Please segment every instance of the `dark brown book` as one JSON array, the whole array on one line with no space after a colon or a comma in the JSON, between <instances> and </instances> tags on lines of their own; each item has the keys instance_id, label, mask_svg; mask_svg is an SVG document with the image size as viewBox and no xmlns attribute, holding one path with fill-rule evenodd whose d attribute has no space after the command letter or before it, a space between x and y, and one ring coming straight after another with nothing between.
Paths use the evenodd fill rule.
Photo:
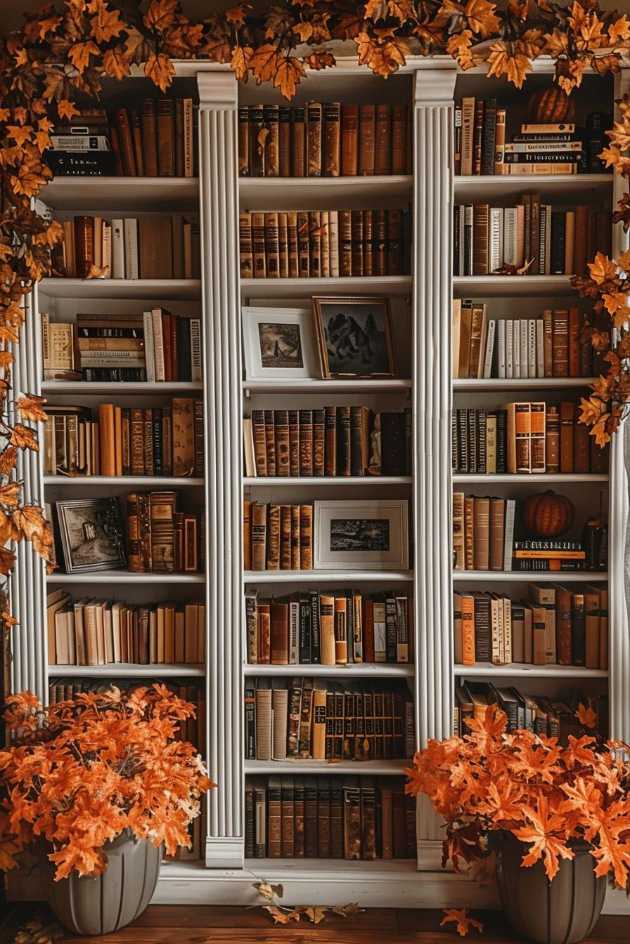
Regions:
<instances>
[{"instance_id":1,"label":"dark brown book","mask_svg":"<svg viewBox=\"0 0 630 944\"><path fill-rule=\"evenodd\" d=\"M489 204L482 203L473 205L473 275L487 275L489 271Z\"/></svg>"},{"instance_id":2,"label":"dark brown book","mask_svg":"<svg viewBox=\"0 0 630 944\"><path fill-rule=\"evenodd\" d=\"M288 477L290 474L290 445L289 414L287 410L274 410L272 413L274 420L275 452L276 470L275 474L280 477Z\"/></svg>"},{"instance_id":3,"label":"dark brown book","mask_svg":"<svg viewBox=\"0 0 630 944\"><path fill-rule=\"evenodd\" d=\"M160 97L158 101L157 111L158 145L158 170L159 176L174 176L175 172L175 105L174 100L166 97Z\"/></svg>"},{"instance_id":4,"label":"dark brown book","mask_svg":"<svg viewBox=\"0 0 630 944\"><path fill-rule=\"evenodd\" d=\"M78 278L86 278L88 275L95 260L94 231L94 221L93 217L87 216L76 216L74 222L75 253L76 259L76 269Z\"/></svg>"},{"instance_id":5,"label":"dark brown book","mask_svg":"<svg viewBox=\"0 0 630 944\"><path fill-rule=\"evenodd\" d=\"M126 516L127 528L127 550L128 570L132 572L144 572L144 564L141 551L140 536L140 524L138 502L138 495L134 493L127 494L127 512Z\"/></svg>"},{"instance_id":6,"label":"dark brown book","mask_svg":"<svg viewBox=\"0 0 630 944\"><path fill-rule=\"evenodd\" d=\"M393 105L392 124L391 142L392 156L392 165L391 172L396 175L404 174L408 172L407 156L408 150L408 142L407 138L408 124L408 108L404 105Z\"/></svg>"},{"instance_id":7,"label":"dark brown book","mask_svg":"<svg viewBox=\"0 0 630 944\"><path fill-rule=\"evenodd\" d=\"M279 177L280 169L279 140L279 106L272 104L263 105L263 121L266 134L265 140L264 177Z\"/></svg>"},{"instance_id":8,"label":"dark brown book","mask_svg":"<svg viewBox=\"0 0 630 944\"><path fill-rule=\"evenodd\" d=\"M205 430L203 406L203 401L196 398L193 402L194 453L194 460L193 475L198 478L202 478L204 473L205 459Z\"/></svg>"},{"instance_id":9,"label":"dark brown book","mask_svg":"<svg viewBox=\"0 0 630 944\"><path fill-rule=\"evenodd\" d=\"M362 210L363 220L363 271L365 276L372 276L374 273L374 214L372 210Z\"/></svg>"},{"instance_id":10,"label":"dark brown book","mask_svg":"<svg viewBox=\"0 0 630 944\"><path fill-rule=\"evenodd\" d=\"M160 215L138 217L138 226L139 276L143 279L164 279L173 277L173 268L172 225L170 216Z\"/></svg>"},{"instance_id":11,"label":"dark brown book","mask_svg":"<svg viewBox=\"0 0 630 944\"><path fill-rule=\"evenodd\" d=\"M325 475L325 409L313 409L313 475L317 477L321 477Z\"/></svg>"},{"instance_id":12,"label":"dark brown book","mask_svg":"<svg viewBox=\"0 0 630 944\"><path fill-rule=\"evenodd\" d=\"M278 211L278 236L279 258L279 278L289 278L289 256L288 233L288 215L286 211Z\"/></svg>"},{"instance_id":13,"label":"dark brown book","mask_svg":"<svg viewBox=\"0 0 630 944\"><path fill-rule=\"evenodd\" d=\"M271 602L270 606L271 660L271 664L278 665L284 665L288 664L289 658L289 607L288 603Z\"/></svg>"},{"instance_id":14,"label":"dark brown book","mask_svg":"<svg viewBox=\"0 0 630 944\"><path fill-rule=\"evenodd\" d=\"M130 416L130 442L131 446L130 465L130 473L134 476L143 476L145 472L144 445L144 412L142 408L132 408Z\"/></svg>"},{"instance_id":15,"label":"dark brown book","mask_svg":"<svg viewBox=\"0 0 630 944\"><path fill-rule=\"evenodd\" d=\"M348 406L339 406L337 409L337 475L344 476L352 476L351 433L351 408Z\"/></svg>"},{"instance_id":16,"label":"dark brown book","mask_svg":"<svg viewBox=\"0 0 630 944\"><path fill-rule=\"evenodd\" d=\"M571 307L568 311L568 375L571 377L580 377L580 350L581 320L581 313L577 307Z\"/></svg>"},{"instance_id":17,"label":"dark brown book","mask_svg":"<svg viewBox=\"0 0 630 944\"><path fill-rule=\"evenodd\" d=\"M282 858L282 782L280 777L269 777L267 788L267 853L270 858Z\"/></svg>"},{"instance_id":18,"label":"dark brown book","mask_svg":"<svg viewBox=\"0 0 630 944\"><path fill-rule=\"evenodd\" d=\"M298 257L299 278L307 278L311 275L310 256L310 230L309 213L306 211L298 211L297 216Z\"/></svg>"},{"instance_id":19,"label":"dark brown book","mask_svg":"<svg viewBox=\"0 0 630 944\"><path fill-rule=\"evenodd\" d=\"M325 466L324 475L334 477L337 473L337 407L328 405L325 409Z\"/></svg>"},{"instance_id":20,"label":"dark brown book","mask_svg":"<svg viewBox=\"0 0 630 944\"><path fill-rule=\"evenodd\" d=\"M394 208L387 211L387 251L386 274L391 275L400 275L403 271L403 217L402 210Z\"/></svg>"},{"instance_id":21,"label":"dark brown book","mask_svg":"<svg viewBox=\"0 0 630 944\"><path fill-rule=\"evenodd\" d=\"M254 277L253 247L252 224L252 214L249 212L241 212L239 215L239 242L240 274L241 278L245 279ZM264 270L264 228L263 231L263 245L262 262Z\"/></svg>"},{"instance_id":22,"label":"dark brown book","mask_svg":"<svg viewBox=\"0 0 630 944\"><path fill-rule=\"evenodd\" d=\"M483 152L484 119L485 113L485 100L476 97L474 105L473 144L473 166L472 171L474 175L480 175L482 170Z\"/></svg>"},{"instance_id":23,"label":"dark brown book","mask_svg":"<svg viewBox=\"0 0 630 944\"><path fill-rule=\"evenodd\" d=\"M184 121L184 103L183 99L177 98L174 104L174 126L175 130L174 145L174 173L176 177L184 177L184 162L185 158L184 154L185 146Z\"/></svg>"},{"instance_id":24,"label":"dark brown book","mask_svg":"<svg viewBox=\"0 0 630 944\"><path fill-rule=\"evenodd\" d=\"M590 443L589 428L576 418L574 425L573 435L574 441L574 465L573 472L580 474L586 474L590 472Z\"/></svg>"},{"instance_id":25,"label":"dark brown book","mask_svg":"<svg viewBox=\"0 0 630 944\"><path fill-rule=\"evenodd\" d=\"M300 410L300 424L299 431L300 453L300 476L305 476L309 477L314 475L314 443L313 410Z\"/></svg>"},{"instance_id":26,"label":"dark brown book","mask_svg":"<svg viewBox=\"0 0 630 944\"><path fill-rule=\"evenodd\" d=\"M392 173L392 110L390 105L384 104L380 104L376 106L375 127L375 166L374 171L376 175L387 175Z\"/></svg>"},{"instance_id":27,"label":"dark brown book","mask_svg":"<svg viewBox=\"0 0 630 944\"><path fill-rule=\"evenodd\" d=\"M309 211L308 215L309 219L310 276L316 278L322 277L322 215L321 211Z\"/></svg>"},{"instance_id":28,"label":"dark brown book","mask_svg":"<svg viewBox=\"0 0 630 944\"><path fill-rule=\"evenodd\" d=\"M381 276L388 274L387 271L387 212L383 209L378 209L374 211L374 242L373 255L374 275Z\"/></svg>"},{"instance_id":29,"label":"dark brown book","mask_svg":"<svg viewBox=\"0 0 630 944\"><path fill-rule=\"evenodd\" d=\"M278 140L279 162L279 176L284 177L291 177L291 109L287 106L280 106L278 114L279 123Z\"/></svg>"},{"instance_id":30,"label":"dark brown book","mask_svg":"<svg viewBox=\"0 0 630 944\"><path fill-rule=\"evenodd\" d=\"M119 107L115 113L115 119L117 128L121 159L124 176L137 176L133 135L129 114L127 107Z\"/></svg>"},{"instance_id":31,"label":"dark brown book","mask_svg":"<svg viewBox=\"0 0 630 944\"><path fill-rule=\"evenodd\" d=\"M311 570L313 566L313 509L312 505L304 504L300 506L300 570Z\"/></svg>"},{"instance_id":32,"label":"dark brown book","mask_svg":"<svg viewBox=\"0 0 630 944\"><path fill-rule=\"evenodd\" d=\"M490 556L490 499L486 497L481 497L477 496L474 501L474 570L489 570Z\"/></svg>"},{"instance_id":33,"label":"dark brown book","mask_svg":"<svg viewBox=\"0 0 630 944\"><path fill-rule=\"evenodd\" d=\"M280 505L280 570L292 570L292 555L293 551L292 544L292 506L288 505Z\"/></svg>"},{"instance_id":34,"label":"dark brown book","mask_svg":"<svg viewBox=\"0 0 630 944\"><path fill-rule=\"evenodd\" d=\"M251 213L251 238L253 262L253 278L265 278L267 273L266 258L265 217L265 213L257 211Z\"/></svg>"},{"instance_id":35,"label":"dark brown book","mask_svg":"<svg viewBox=\"0 0 630 944\"><path fill-rule=\"evenodd\" d=\"M238 110L238 170L239 176L250 176L250 132L249 106L240 106Z\"/></svg>"},{"instance_id":36,"label":"dark brown book","mask_svg":"<svg viewBox=\"0 0 630 944\"><path fill-rule=\"evenodd\" d=\"M295 504L290 506L291 510L291 570L300 570L301 547L300 546L300 506Z\"/></svg>"},{"instance_id":37,"label":"dark brown book","mask_svg":"<svg viewBox=\"0 0 630 944\"><path fill-rule=\"evenodd\" d=\"M141 113L135 109L130 109L129 113L133 142L136 173L137 176L145 176L142 142L142 129L141 125L142 119Z\"/></svg>"},{"instance_id":38,"label":"dark brown book","mask_svg":"<svg viewBox=\"0 0 630 944\"><path fill-rule=\"evenodd\" d=\"M170 491L151 492L149 497L151 522L150 526L152 571L156 573L172 573L175 569L175 548L174 531L175 493Z\"/></svg>"},{"instance_id":39,"label":"dark brown book","mask_svg":"<svg viewBox=\"0 0 630 944\"><path fill-rule=\"evenodd\" d=\"M546 471L549 473L558 473L560 470L560 416L558 406L554 404L548 404L546 410L546 430L545 441Z\"/></svg>"},{"instance_id":40,"label":"dark brown book","mask_svg":"<svg viewBox=\"0 0 630 944\"><path fill-rule=\"evenodd\" d=\"M258 660L259 664L270 664L271 658L271 626L270 603L265 601L260 601L257 608L258 626Z\"/></svg>"},{"instance_id":41,"label":"dark brown book","mask_svg":"<svg viewBox=\"0 0 630 944\"><path fill-rule=\"evenodd\" d=\"M292 109L291 130L291 175L294 177L306 177L306 137L305 108L302 106L297 106Z\"/></svg>"},{"instance_id":42,"label":"dark brown book","mask_svg":"<svg viewBox=\"0 0 630 944\"><path fill-rule=\"evenodd\" d=\"M353 247L352 236L352 212L349 210L338 210L339 236L339 256L340 276L345 277L352 276L352 251Z\"/></svg>"},{"instance_id":43,"label":"dark brown book","mask_svg":"<svg viewBox=\"0 0 630 944\"><path fill-rule=\"evenodd\" d=\"M252 564L252 504L251 500L243 499L243 506L242 538L243 544L243 566L244 570L252 570Z\"/></svg>"},{"instance_id":44,"label":"dark brown book","mask_svg":"<svg viewBox=\"0 0 630 944\"><path fill-rule=\"evenodd\" d=\"M587 275L587 259L592 257L587 257L589 226L589 207L582 205L575 207L575 228L574 251L574 273L577 275Z\"/></svg>"},{"instance_id":45,"label":"dark brown book","mask_svg":"<svg viewBox=\"0 0 630 944\"><path fill-rule=\"evenodd\" d=\"M560 473L572 473L574 470L574 439L575 417L575 404L571 402L562 402L560 405Z\"/></svg>"},{"instance_id":46,"label":"dark brown book","mask_svg":"<svg viewBox=\"0 0 630 944\"><path fill-rule=\"evenodd\" d=\"M359 128L359 106L355 104L348 104L344 103L341 107L341 175L346 176L356 176L358 172Z\"/></svg>"},{"instance_id":47,"label":"dark brown book","mask_svg":"<svg viewBox=\"0 0 630 944\"><path fill-rule=\"evenodd\" d=\"M375 130L376 108L374 104L364 104L359 106L359 175L374 175L375 171Z\"/></svg>"},{"instance_id":48,"label":"dark brown book","mask_svg":"<svg viewBox=\"0 0 630 944\"><path fill-rule=\"evenodd\" d=\"M292 777L288 776L282 778L281 787L281 809L282 831L282 858L293 858L295 854L295 799L294 782Z\"/></svg>"},{"instance_id":49,"label":"dark brown book","mask_svg":"<svg viewBox=\"0 0 630 944\"><path fill-rule=\"evenodd\" d=\"M288 410L288 417L289 447L289 476L295 477L300 475L300 416L298 410Z\"/></svg>"},{"instance_id":50,"label":"dark brown book","mask_svg":"<svg viewBox=\"0 0 630 944\"><path fill-rule=\"evenodd\" d=\"M269 503L268 507L267 520L268 537L267 542L267 570L279 570L280 566L280 543L281 539L280 518L280 505L273 503Z\"/></svg>"},{"instance_id":51,"label":"dark brown book","mask_svg":"<svg viewBox=\"0 0 630 944\"><path fill-rule=\"evenodd\" d=\"M255 571L262 571L266 569L267 549L267 505L263 503L255 502L251 504L251 569Z\"/></svg>"},{"instance_id":52,"label":"dark brown book","mask_svg":"<svg viewBox=\"0 0 630 944\"><path fill-rule=\"evenodd\" d=\"M306 108L307 120L307 129L306 146L307 150L306 161L307 176L312 177L318 177L322 175L322 142L323 108L321 103L317 102L309 102Z\"/></svg>"},{"instance_id":53,"label":"dark brown book","mask_svg":"<svg viewBox=\"0 0 630 944\"><path fill-rule=\"evenodd\" d=\"M361 210L351 210L351 239L352 243L351 254L351 266L352 276L356 277L360 277L364 276L363 254L363 215Z\"/></svg>"},{"instance_id":54,"label":"dark brown book","mask_svg":"<svg viewBox=\"0 0 630 944\"><path fill-rule=\"evenodd\" d=\"M552 317L552 376L558 378L569 377L569 311L565 309L563 310L554 310Z\"/></svg>"},{"instance_id":55,"label":"dark brown book","mask_svg":"<svg viewBox=\"0 0 630 944\"><path fill-rule=\"evenodd\" d=\"M249 131L250 141L250 150L249 154L250 164L250 176L259 177L264 175L265 146L264 145L265 137L264 132L263 107L262 103L249 106L249 117L250 127Z\"/></svg>"},{"instance_id":56,"label":"dark brown book","mask_svg":"<svg viewBox=\"0 0 630 944\"><path fill-rule=\"evenodd\" d=\"M341 106L339 102L325 102L323 106L323 153L324 172L326 176L336 177L340 175L341 165Z\"/></svg>"},{"instance_id":57,"label":"dark brown book","mask_svg":"<svg viewBox=\"0 0 630 944\"><path fill-rule=\"evenodd\" d=\"M572 665L572 626L571 609L572 597L571 592L564 587L560 586L556 586L556 617L557 651L558 663L561 665Z\"/></svg>"},{"instance_id":58,"label":"dark brown book","mask_svg":"<svg viewBox=\"0 0 630 944\"><path fill-rule=\"evenodd\" d=\"M304 806L304 854L306 858L316 858L318 855L318 804L317 781L315 777L309 776L304 778L304 789L305 793Z\"/></svg>"},{"instance_id":59,"label":"dark brown book","mask_svg":"<svg viewBox=\"0 0 630 944\"><path fill-rule=\"evenodd\" d=\"M279 248L278 225L278 212L272 211L264 213L264 233L266 276L268 278L278 278L280 273Z\"/></svg>"},{"instance_id":60,"label":"dark brown book","mask_svg":"<svg viewBox=\"0 0 630 944\"><path fill-rule=\"evenodd\" d=\"M298 216L297 211L287 211L287 235L288 257L288 276L291 278L296 278L300 276L299 266L298 222L297 224Z\"/></svg>"},{"instance_id":61,"label":"dark brown book","mask_svg":"<svg viewBox=\"0 0 630 944\"><path fill-rule=\"evenodd\" d=\"M276 446L275 433L274 410L265 410L264 414L266 453L266 476L273 477L277 475L277 469Z\"/></svg>"}]
</instances>

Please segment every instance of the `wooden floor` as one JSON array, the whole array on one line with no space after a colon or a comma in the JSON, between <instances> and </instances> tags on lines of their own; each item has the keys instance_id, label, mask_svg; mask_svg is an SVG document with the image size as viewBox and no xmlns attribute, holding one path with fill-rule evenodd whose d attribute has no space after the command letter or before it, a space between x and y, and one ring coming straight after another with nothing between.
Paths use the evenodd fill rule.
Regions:
<instances>
[{"instance_id":1,"label":"wooden floor","mask_svg":"<svg viewBox=\"0 0 630 944\"><path fill-rule=\"evenodd\" d=\"M140 919L131 926L105 938L95 937L66 937L58 939L68 944L189 944L319 944L448 944L461 944L462 938L439 927L442 911L378 909L366 911L347 919L329 917L317 927L307 924L274 927L269 917L259 909L205 907L201 906L151 906ZM603 917L589 940L590 944L625 944L630 938L630 917ZM485 930L481 936L474 932L465 940L506 944L520 940L508 932L497 912L473 913L484 922ZM12 936L0 940L13 941Z\"/></svg>"}]
</instances>

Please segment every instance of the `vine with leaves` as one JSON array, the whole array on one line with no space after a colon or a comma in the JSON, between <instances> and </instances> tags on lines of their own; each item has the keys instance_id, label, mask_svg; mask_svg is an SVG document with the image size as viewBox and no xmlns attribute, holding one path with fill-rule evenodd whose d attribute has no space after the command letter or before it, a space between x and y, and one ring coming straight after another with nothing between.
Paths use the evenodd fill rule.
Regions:
<instances>
[{"instance_id":1,"label":"vine with leaves","mask_svg":"<svg viewBox=\"0 0 630 944\"><path fill-rule=\"evenodd\" d=\"M61 224L38 215L31 202L53 176L44 159L54 124L69 120L79 113L78 102L100 97L103 78L122 80L137 68L165 93L175 74L174 59L204 59L229 64L239 81L269 82L290 100L307 71L324 69L335 65L335 41L353 42L359 63L385 79L405 63L408 54L451 56L463 70L485 61L489 76L504 77L520 89L535 59L546 55L555 61L555 80L567 94L580 85L587 69L602 74L617 72L630 45L630 19L617 12L603 11L596 0L567 3L554 0L508 0L499 7L488 0L295 0L274 0L261 12L245 1L195 23L183 14L178 0L65 0L45 4L37 13L27 14L22 28L0 39L0 411L0 575L8 576L15 562L14 543L27 538L46 560L51 556L52 536L41 508L24 504L15 471L19 450L37 450L36 424L45 419L43 399L24 393L13 399L16 423L9 422L13 352L24 317L24 298L35 283L52 272L51 251L62 238ZM613 261L599 256L591 266L591 278L576 280L580 292L594 299L594 316L589 327L594 347L606 352L610 367L607 377L599 378L590 397L583 400L581 417L601 445L610 438L627 408L630 391L630 338L625 285L630 274L630 254ZM603 159L625 177L630 177L630 101L624 101ZM614 219L630 226L630 194L623 196ZM4 595L0 601L0 623L6 631L13 623Z\"/></svg>"}]
</instances>

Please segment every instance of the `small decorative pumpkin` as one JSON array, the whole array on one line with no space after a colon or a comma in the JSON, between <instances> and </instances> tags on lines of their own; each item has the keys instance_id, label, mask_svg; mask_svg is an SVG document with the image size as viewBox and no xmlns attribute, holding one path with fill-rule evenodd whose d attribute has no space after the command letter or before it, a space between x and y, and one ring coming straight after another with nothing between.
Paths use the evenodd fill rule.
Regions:
<instances>
[{"instance_id":1,"label":"small decorative pumpkin","mask_svg":"<svg viewBox=\"0 0 630 944\"><path fill-rule=\"evenodd\" d=\"M560 88L556 86L552 87L536 92L531 96L529 104L529 114L530 120L539 123L551 123L572 122L575 117L575 101Z\"/></svg>"},{"instance_id":2,"label":"small decorative pumpkin","mask_svg":"<svg viewBox=\"0 0 630 944\"><path fill-rule=\"evenodd\" d=\"M560 535L569 530L573 523L575 510L573 503L565 496L557 494L552 491L530 495L524 502L523 513L524 525L529 533L545 538L552 538Z\"/></svg>"}]
</instances>

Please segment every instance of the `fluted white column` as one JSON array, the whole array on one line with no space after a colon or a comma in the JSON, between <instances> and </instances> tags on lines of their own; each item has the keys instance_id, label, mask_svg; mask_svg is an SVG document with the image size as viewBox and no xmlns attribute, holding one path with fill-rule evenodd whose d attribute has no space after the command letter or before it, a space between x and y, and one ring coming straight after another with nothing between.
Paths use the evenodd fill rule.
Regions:
<instances>
[{"instance_id":1,"label":"fluted white column","mask_svg":"<svg viewBox=\"0 0 630 944\"><path fill-rule=\"evenodd\" d=\"M241 528L241 416L240 412L241 348L239 321L238 203L237 176L237 83L232 73L220 71L198 75L200 102L200 193L205 389L207 530L206 535L207 599L207 756L210 775L219 785L209 796L205 858L208 867L242 868L244 850L243 805L241 640L242 624Z\"/></svg>"}]
</instances>

